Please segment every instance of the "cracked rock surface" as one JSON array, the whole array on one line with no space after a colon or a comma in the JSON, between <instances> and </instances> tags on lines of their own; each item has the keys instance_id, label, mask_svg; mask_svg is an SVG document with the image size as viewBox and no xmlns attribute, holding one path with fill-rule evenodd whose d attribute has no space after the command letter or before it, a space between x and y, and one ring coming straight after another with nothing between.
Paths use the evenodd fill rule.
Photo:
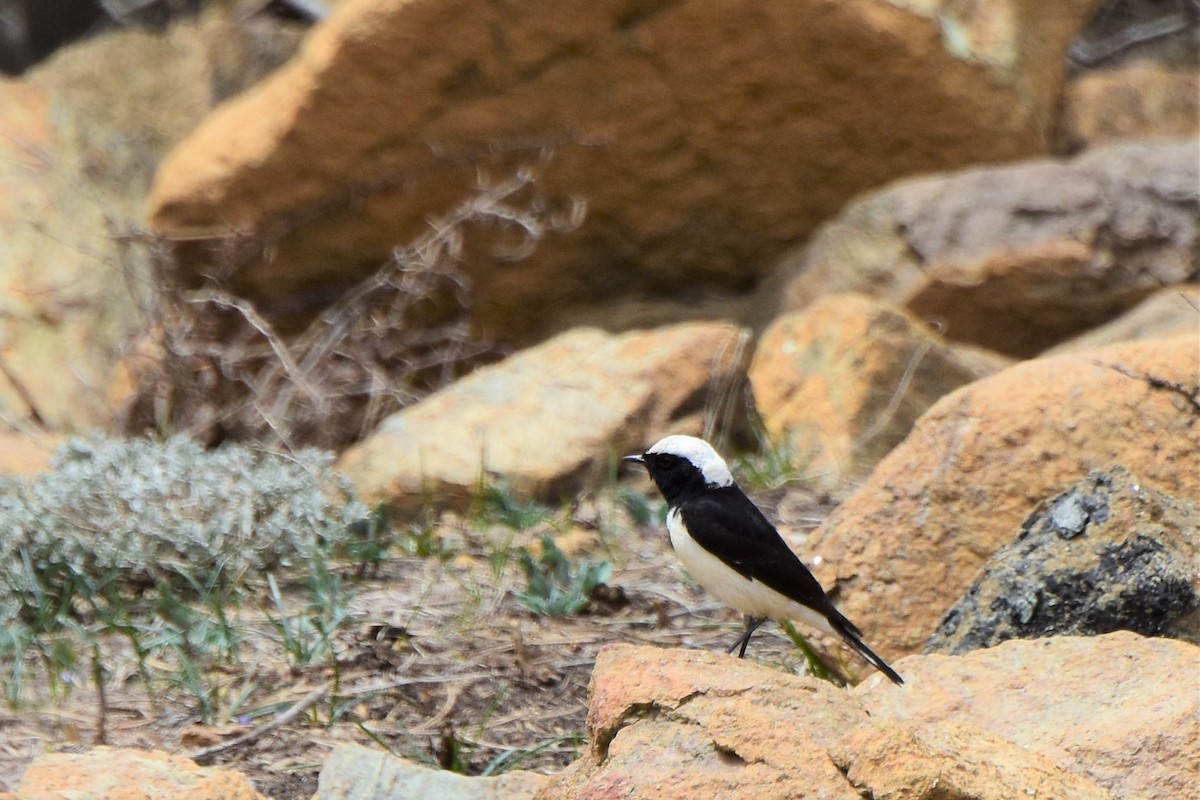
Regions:
<instances>
[{"instance_id":1,"label":"cracked rock surface","mask_svg":"<svg viewBox=\"0 0 1200 800\"><path fill-rule=\"evenodd\" d=\"M1198 732L1195 702L1180 702L1172 677L1193 666L1200 652L1194 645L1122 632L1101 637L1016 641L961 657L911 656L896 665L908 682L899 688L876 676L852 690L715 653L618 645L603 649L596 663L588 721L590 752L539 789L538 800L614 797L667 798L715 797L950 800L1010 800L1014 797L1096 798L1168 798L1188 790L1187 754Z\"/></svg>"}]
</instances>

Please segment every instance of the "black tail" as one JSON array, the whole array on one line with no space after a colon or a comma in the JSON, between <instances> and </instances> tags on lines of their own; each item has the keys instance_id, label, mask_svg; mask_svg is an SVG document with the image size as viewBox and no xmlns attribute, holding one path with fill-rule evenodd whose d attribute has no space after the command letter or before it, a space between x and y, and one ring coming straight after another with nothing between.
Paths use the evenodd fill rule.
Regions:
<instances>
[{"instance_id":1,"label":"black tail","mask_svg":"<svg viewBox=\"0 0 1200 800\"><path fill-rule=\"evenodd\" d=\"M861 631L849 620L835 610L826 617L834 631L838 633L847 644L894 683L901 686L904 682L900 675L866 645L861 638Z\"/></svg>"}]
</instances>

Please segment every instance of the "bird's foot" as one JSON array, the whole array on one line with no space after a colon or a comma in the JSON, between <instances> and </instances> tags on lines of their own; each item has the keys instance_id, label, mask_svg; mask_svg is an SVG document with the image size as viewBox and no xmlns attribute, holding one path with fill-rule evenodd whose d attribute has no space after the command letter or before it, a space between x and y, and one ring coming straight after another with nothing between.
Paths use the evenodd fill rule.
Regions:
<instances>
[{"instance_id":1,"label":"bird's foot","mask_svg":"<svg viewBox=\"0 0 1200 800\"><path fill-rule=\"evenodd\" d=\"M745 619L746 628L742 635L728 648L727 653L731 654L735 649L739 649L738 658L744 658L747 647L751 637L758 628L767 621L767 617L755 617L747 615Z\"/></svg>"}]
</instances>

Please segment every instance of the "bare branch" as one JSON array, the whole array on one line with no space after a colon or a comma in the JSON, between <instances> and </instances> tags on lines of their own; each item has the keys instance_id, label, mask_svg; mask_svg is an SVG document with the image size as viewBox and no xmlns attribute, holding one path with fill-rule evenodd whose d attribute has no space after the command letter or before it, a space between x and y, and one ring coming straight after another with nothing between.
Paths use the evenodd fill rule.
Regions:
<instances>
[{"instance_id":1,"label":"bare branch","mask_svg":"<svg viewBox=\"0 0 1200 800\"><path fill-rule=\"evenodd\" d=\"M547 234L572 230L580 224L587 206L573 197L557 213L536 186L535 170L523 169L495 184L481 179L475 194L435 221L416 240L396 249L380 268L329 305L299 334L283 336L253 303L230 290L226 278L237 271L228 264L214 263L206 288L194 290L181 286L168 250L158 247L157 346L165 353L159 366L139 378L140 417L131 413L130 427L191 431L211 440L252 438L291 447L310 445L337 448L370 432L381 419L459 376L465 368L496 349L470 335L472 285L460 269L467 229L483 228L494 241L493 256L509 260L527 257ZM247 245L244 235L219 252Z\"/></svg>"}]
</instances>

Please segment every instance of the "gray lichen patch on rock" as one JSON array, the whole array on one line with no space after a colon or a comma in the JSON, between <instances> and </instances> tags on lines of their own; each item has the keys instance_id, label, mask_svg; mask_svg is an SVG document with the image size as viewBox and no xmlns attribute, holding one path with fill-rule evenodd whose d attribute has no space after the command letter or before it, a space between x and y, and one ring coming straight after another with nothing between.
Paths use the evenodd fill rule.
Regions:
<instances>
[{"instance_id":1,"label":"gray lichen patch on rock","mask_svg":"<svg viewBox=\"0 0 1200 800\"><path fill-rule=\"evenodd\" d=\"M1125 467L1116 466L1092 473L1082 482L1042 504L1026 521L1016 539L994 555L970 589L946 615L926 646L926 652L962 653L1011 639L1067 634L1097 634L1126 629L1153 636L1164 635L1196 642L1200 631L1200 578L1197 574L1196 530L1200 528L1200 505L1142 485Z\"/></svg>"}]
</instances>

